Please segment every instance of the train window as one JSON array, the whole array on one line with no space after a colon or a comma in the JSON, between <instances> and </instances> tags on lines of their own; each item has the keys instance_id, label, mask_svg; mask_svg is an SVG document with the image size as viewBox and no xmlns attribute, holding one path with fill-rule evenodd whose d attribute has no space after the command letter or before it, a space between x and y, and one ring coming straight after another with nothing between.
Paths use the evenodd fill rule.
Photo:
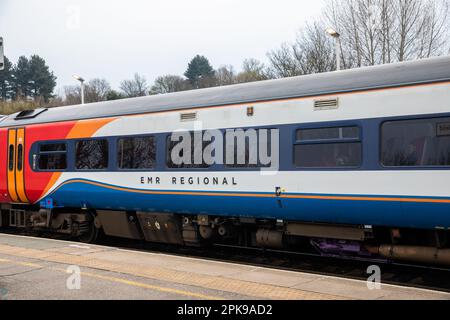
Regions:
<instances>
[{"instance_id":1,"label":"train window","mask_svg":"<svg viewBox=\"0 0 450 320\"><path fill-rule=\"evenodd\" d=\"M355 139L359 139L360 136L359 127L340 127L336 128L327 128L309 129L305 129L297 130L297 141L317 141L332 140Z\"/></svg>"},{"instance_id":2,"label":"train window","mask_svg":"<svg viewBox=\"0 0 450 320\"><path fill-rule=\"evenodd\" d=\"M39 157L39 169L42 170L65 170L67 167L67 155L64 153L56 153L54 154L41 154Z\"/></svg>"},{"instance_id":3,"label":"train window","mask_svg":"<svg viewBox=\"0 0 450 320\"><path fill-rule=\"evenodd\" d=\"M10 145L9 148L9 171L13 171L14 169L14 145Z\"/></svg>"},{"instance_id":4,"label":"train window","mask_svg":"<svg viewBox=\"0 0 450 320\"><path fill-rule=\"evenodd\" d=\"M194 136L193 132L189 132L191 138L190 145L190 155L188 163L183 163L179 164L174 162L172 158L172 152L174 148L178 143L182 143L182 138L179 140L172 141L172 135L167 136L167 166L170 168L207 168L210 166L204 162L203 153L204 148L212 142L205 141L202 142L202 149L195 150ZM182 148L177 156L182 158L186 155L183 154L184 150ZM201 156L201 163L195 163L195 158L196 160L195 154L199 159Z\"/></svg>"},{"instance_id":5,"label":"train window","mask_svg":"<svg viewBox=\"0 0 450 320\"><path fill-rule=\"evenodd\" d=\"M235 168L251 168L258 167L258 147L257 143L252 144L255 146L253 149L250 146L250 139L246 137L245 140L245 147L238 150L237 144L232 141L226 141L224 154L227 155L226 151L233 152L233 158L231 162L226 162L225 165L226 167Z\"/></svg>"},{"instance_id":6,"label":"train window","mask_svg":"<svg viewBox=\"0 0 450 320\"><path fill-rule=\"evenodd\" d=\"M355 126L349 127L339 127L307 129L301 129L296 131L296 142L294 146L294 162L297 167L304 168L334 168L357 167L361 165L362 161L362 148L360 128Z\"/></svg>"},{"instance_id":7,"label":"train window","mask_svg":"<svg viewBox=\"0 0 450 320\"><path fill-rule=\"evenodd\" d=\"M76 169L85 170L100 170L108 168L108 140L81 140L76 142L76 154L75 165Z\"/></svg>"},{"instance_id":8,"label":"train window","mask_svg":"<svg viewBox=\"0 0 450 320\"><path fill-rule=\"evenodd\" d=\"M438 166L450 166L450 118L434 118L432 119L404 120L384 122L381 128L381 164L388 167L415 167Z\"/></svg>"},{"instance_id":9,"label":"train window","mask_svg":"<svg viewBox=\"0 0 450 320\"><path fill-rule=\"evenodd\" d=\"M345 143L323 144L312 144L296 145L294 154L295 156L295 164L297 167L312 168L325 168L348 167L358 167L361 163L361 143Z\"/></svg>"},{"instance_id":10,"label":"train window","mask_svg":"<svg viewBox=\"0 0 450 320\"><path fill-rule=\"evenodd\" d=\"M53 152L62 151L66 151L66 144L64 143L55 143L53 144L44 144L40 145L40 149L39 147L40 152Z\"/></svg>"},{"instance_id":11,"label":"train window","mask_svg":"<svg viewBox=\"0 0 450 320\"><path fill-rule=\"evenodd\" d=\"M17 169L18 171L22 171L23 167L23 146L21 143L18 147L17 156L18 160L17 161Z\"/></svg>"},{"instance_id":12,"label":"train window","mask_svg":"<svg viewBox=\"0 0 450 320\"><path fill-rule=\"evenodd\" d=\"M39 170L45 170L54 171L63 170L67 169L67 147L66 143L46 143L39 146L38 165Z\"/></svg>"},{"instance_id":13,"label":"train window","mask_svg":"<svg viewBox=\"0 0 450 320\"><path fill-rule=\"evenodd\" d=\"M257 128L254 130L245 132L245 135L238 137L233 137L230 139L227 134L224 147L225 163L225 167L236 168L253 168L270 167L270 164L266 165L261 164L259 157L259 152L260 144L262 144L260 132ZM271 151L271 138L270 129L267 129L267 142L266 151ZM238 147L240 143L243 147ZM228 160L232 157L232 161ZM241 139L241 141L237 140Z\"/></svg>"},{"instance_id":14,"label":"train window","mask_svg":"<svg viewBox=\"0 0 450 320\"><path fill-rule=\"evenodd\" d=\"M117 156L118 166L121 169L150 169L154 167L156 160L156 148L155 139L152 135L147 137L142 137L122 138L118 140L117 152L118 152Z\"/></svg>"}]
</instances>

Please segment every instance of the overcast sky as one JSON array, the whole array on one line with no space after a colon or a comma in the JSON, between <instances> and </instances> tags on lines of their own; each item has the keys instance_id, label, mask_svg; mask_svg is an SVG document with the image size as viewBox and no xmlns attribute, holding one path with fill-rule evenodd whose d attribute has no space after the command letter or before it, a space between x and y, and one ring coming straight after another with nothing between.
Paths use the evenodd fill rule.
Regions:
<instances>
[{"instance_id":1,"label":"overcast sky","mask_svg":"<svg viewBox=\"0 0 450 320\"><path fill-rule=\"evenodd\" d=\"M5 54L15 62L20 55L38 54L43 57L58 78L58 88L76 83L72 78L72 74L80 74L88 80L95 77L105 78L117 89L120 81L131 77L136 71L145 76L150 84L158 75L171 74L183 74L190 59L197 54L206 55L215 68L230 64L240 71L243 59L253 57L266 62L266 53L284 42L294 40L297 32L307 20L319 14L325 0L148 0L0 0L0 35L5 39Z\"/></svg>"}]
</instances>

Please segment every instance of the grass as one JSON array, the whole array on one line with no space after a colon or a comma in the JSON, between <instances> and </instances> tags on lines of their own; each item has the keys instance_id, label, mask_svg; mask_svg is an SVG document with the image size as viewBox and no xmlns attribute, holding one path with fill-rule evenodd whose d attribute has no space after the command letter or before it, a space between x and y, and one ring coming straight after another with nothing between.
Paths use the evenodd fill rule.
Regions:
<instances>
[{"instance_id":1,"label":"grass","mask_svg":"<svg viewBox=\"0 0 450 320\"><path fill-rule=\"evenodd\" d=\"M23 100L11 101L0 101L0 115L7 115L15 113L21 111L26 110L30 110L38 108L43 107L49 108L64 105L61 99L56 98L49 101L51 102L45 103L42 99L37 99L37 101L27 101Z\"/></svg>"},{"instance_id":2,"label":"grass","mask_svg":"<svg viewBox=\"0 0 450 320\"><path fill-rule=\"evenodd\" d=\"M20 101L4 102L0 101L0 114L5 115L12 114L20 111L34 109L38 108L40 106L39 103L34 102Z\"/></svg>"}]
</instances>

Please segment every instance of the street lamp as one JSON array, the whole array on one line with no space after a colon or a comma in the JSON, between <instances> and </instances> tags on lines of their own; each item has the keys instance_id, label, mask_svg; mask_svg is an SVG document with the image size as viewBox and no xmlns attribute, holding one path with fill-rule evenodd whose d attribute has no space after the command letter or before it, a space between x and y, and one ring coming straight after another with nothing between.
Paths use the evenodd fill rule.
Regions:
<instances>
[{"instance_id":1,"label":"street lamp","mask_svg":"<svg viewBox=\"0 0 450 320\"><path fill-rule=\"evenodd\" d=\"M341 69L341 59L340 40L340 34L335 30L331 28L328 28L326 31L331 37L335 38L336 42L336 59L337 59L336 63L336 67L337 71Z\"/></svg>"},{"instance_id":2,"label":"street lamp","mask_svg":"<svg viewBox=\"0 0 450 320\"><path fill-rule=\"evenodd\" d=\"M81 85L81 104L84 104L84 84L85 80L81 77L77 75L73 75L73 77L75 80L80 81Z\"/></svg>"},{"instance_id":3,"label":"street lamp","mask_svg":"<svg viewBox=\"0 0 450 320\"><path fill-rule=\"evenodd\" d=\"M3 39L4 38L0 37L0 71L4 70L5 66L4 50L3 47Z\"/></svg>"}]
</instances>

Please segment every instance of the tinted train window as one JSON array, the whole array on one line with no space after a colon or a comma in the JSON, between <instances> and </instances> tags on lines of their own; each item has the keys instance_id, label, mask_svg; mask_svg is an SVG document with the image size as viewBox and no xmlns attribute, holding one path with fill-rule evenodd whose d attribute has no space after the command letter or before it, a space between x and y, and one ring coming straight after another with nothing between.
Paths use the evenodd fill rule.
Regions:
<instances>
[{"instance_id":1,"label":"tinted train window","mask_svg":"<svg viewBox=\"0 0 450 320\"><path fill-rule=\"evenodd\" d=\"M246 137L245 142L244 148L238 148L238 144L234 141L226 140L225 143L225 149L224 153L226 161L225 164L226 167L237 168L247 168L258 167L258 143L252 143L250 138ZM228 162L228 157L233 158L232 161ZM226 152L230 152L229 156Z\"/></svg>"},{"instance_id":2,"label":"tinted train window","mask_svg":"<svg viewBox=\"0 0 450 320\"><path fill-rule=\"evenodd\" d=\"M296 166L302 168L332 168L357 167L361 165L362 161L362 144L360 138L360 131L359 127L354 126L352 127L335 127L331 128L301 129L296 131L296 142L294 148L294 161Z\"/></svg>"},{"instance_id":3,"label":"tinted train window","mask_svg":"<svg viewBox=\"0 0 450 320\"><path fill-rule=\"evenodd\" d=\"M63 170L67 169L67 147L66 143L47 143L39 145L38 166L39 170L45 170L54 171Z\"/></svg>"},{"instance_id":4,"label":"tinted train window","mask_svg":"<svg viewBox=\"0 0 450 320\"><path fill-rule=\"evenodd\" d=\"M319 141L331 140L354 139L359 139L360 135L359 131L359 127L345 127L341 128L329 128L307 129L297 130L297 141Z\"/></svg>"},{"instance_id":5,"label":"tinted train window","mask_svg":"<svg viewBox=\"0 0 450 320\"><path fill-rule=\"evenodd\" d=\"M423 166L450 166L450 118L435 118L431 119L407 120L386 122L382 125L381 132L381 162L383 166L398 167Z\"/></svg>"},{"instance_id":6,"label":"tinted train window","mask_svg":"<svg viewBox=\"0 0 450 320\"><path fill-rule=\"evenodd\" d=\"M18 147L17 156L18 161L17 165L17 169L18 171L22 171L23 167L23 146L21 143Z\"/></svg>"},{"instance_id":7,"label":"tinted train window","mask_svg":"<svg viewBox=\"0 0 450 320\"><path fill-rule=\"evenodd\" d=\"M13 171L14 169L14 145L10 145L9 148L9 171Z\"/></svg>"},{"instance_id":8,"label":"tinted train window","mask_svg":"<svg viewBox=\"0 0 450 320\"><path fill-rule=\"evenodd\" d=\"M44 154L39 156L39 169L42 170L63 170L67 168L67 155L65 154Z\"/></svg>"},{"instance_id":9,"label":"tinted train window","mask_svg":"<svg viewBox=\"0 0 450 320\"><path fill-rule=\"evenodd\" d=\"M118 140L118 152L117 156L118 162L118 167L121 169L150 169L154 167L156 159L156 148L155 141L154 137L150 136L151 137L142 137L124 138Z\"/></svg>"},{"instance_id":10,"label":"tinted train window","mask_svg":"<svg viewBox=\"0 0 450 320\"><path fill-rule=\"evenodd\" d=\"M54 144L42 144L40 147L40 152L51 152L62 151L66 151L66 144L64 143L56 143Z\"/></svg>"},{"instance_id":11,"label":"tinted train window","mask_svg":"<svg viewBox=\"0 0 450 320\"><path fill-rule=\"evenodd\" d=\"M352 167L358 167L361 163L361 143L338 143L334 144L317 144L295 145L295 163L297 167L314 168Z\"/></svg>"},{"instance_id":12,"label":"tinted train window","mask_svg":"<svg viewBox=\"0 0 450 320\"><path fill-rule=\"evenodd\" d=\"M106 169L108 166L108 140L83 140L76 142L76 159L75 163L76 169L87 170L97 170Z\"/></svg>"},{"instance_id":13,"label":"tinted train window","mask_svg":"<svg viewBox=\"0 0 450 320\"><path fill-rule=\"evenodd\" d=\"M172 141L172 135L167 136L167 166L170 168L207 168L210 166L204 162L203 155L203 149L212 142L206 141L206 142L202 140L202 148L197 150L195 150L194 137L194 133L190 131L190 153L189 157L184 157L186 156L182 153L186 150L180 150L179 154L175 156L182 158L189 158L189 161L178 164L172 157L172 152L174 148L177 144L182 143L184 136L178 140ZM201 161L201 163L195 163L196 155Z\"/></svg>"},{"instance_id":14,"label":"tinted train window","mask_svg":"<svg viewBox=\"0 0 450 320\"><path fill-rule=\"evenodd\" d=\"M260 149L264 142L268 144L265 147L266 152L271 152L271 147L272 141L271 130L275 129L260 129L267 131L265 136L266 142L262 141L262 136L259 129L252 130L247 130L239 137L235 135L236 133L231 132L231 135L226 134L224 146L225 166L232 168L251 168L270 167L270 164L266 165L263 165L260 160L259 156Z\"/></svg>"}]
</instances>

